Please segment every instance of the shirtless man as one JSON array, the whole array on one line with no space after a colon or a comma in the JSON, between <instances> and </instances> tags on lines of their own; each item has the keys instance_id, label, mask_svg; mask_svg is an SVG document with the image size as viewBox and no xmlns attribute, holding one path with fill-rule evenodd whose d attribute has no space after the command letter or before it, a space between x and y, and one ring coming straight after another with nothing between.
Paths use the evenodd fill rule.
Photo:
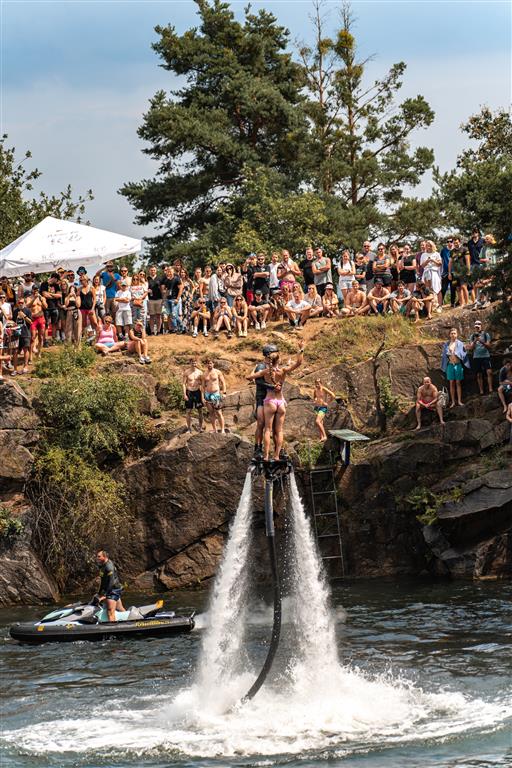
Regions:
<instances>
[{"instance_id":1,"label":"shirtless man","mask_svg":"<svg viewBox=\"0 0 512 768\"><path fill-rule=\"evenodd\" d=\"M347 317L353 317L362 314L368 310L366 307L366 293L360 288L357 280L353 280L350 288L346 295L344 305L340 311L342 316Z\"/></svg>"},{"instance_id":2,"label":"shirtless man","mask_svg":"<svg viewBox=\"0 0 512 768\"><path fill-rule=\"evenodd\" d=\"M372 312L377 315L380 314L385 315L387 310L387 306L389 299L389 290L383 286L382 278L374 278L374 288L368 293L367 300L370 314Z\"/></svg>"},{"instance_id":3,"label":"shirtless man","mask_svg":"<svg viewBox=\"0 0 512 768\"><path fill-rule=\"evenodd\" d=\"M30 359L34 356L40 355L44 344L46 324L44 311L47 309L47 303L45 298L40 295L38 286L34 285L32 288L31 296L27 299L26 304L27 308L31 311L32 319L30 328L32 337L31 346Z\"/></svg>"},{"instance_id":4,"label":"shirtless man","mask_svg":"<svg viewBox=\"0 0 512 768\"><path fill-rule=\"evenodd\" d=\"M314 409L316 416L315 423L319 431L321 441L327 441L327 436L323 422L329 410L329 404L335 397L336 394L322 384L320 379L315 380L314 397Z\"/></svg>"},{"instance_id":5,"label":"shirtless man","mask_svg":"<svg viewBox=\"0 0 512 768\"><path fill-rule=\"evenodd\" d=\"M421 429L421 412L422 408L429 411L436 410L439 418L440 424L444 425L442 404L439 401L439 391L432 383L430 377L424 377L422 385L418 388L415 408L416 420L417 422L416 431Z\"/></svg>"},{"instance_id":6,"label":"shirtless man","mask_svg":"<svg viewBox=\"0 0 512 768\"><path fill-rule=\"evenodd\" d=\"M194 358L190 358L188 367L184 372L182 381L183 393L185 404L187 428L188 432L191 432L191 422L192 412L195 408L198 412L199 426L199 430L204 432L203 421L203 412L202 410L204 403L201 386L202 384L203 371L199 368L198 361Z\"/></svg>"},{"instance_id":7,"label":"shirtless man","mask_svg":"<svg viewBox=\"0 0 512 768\"><path fill-rule=\"evenodd\" d=\"M215 368L213 360L209 359L206 362L207 366L207 370L202 376L202 388L204 399L210 416L212 427L212 431L217 432L217 420L219 423L221 435L225 433L225 424L222 412L222 396L226 394L226 385L225 380L221 371Z\"/></svg>"}]
</instances>

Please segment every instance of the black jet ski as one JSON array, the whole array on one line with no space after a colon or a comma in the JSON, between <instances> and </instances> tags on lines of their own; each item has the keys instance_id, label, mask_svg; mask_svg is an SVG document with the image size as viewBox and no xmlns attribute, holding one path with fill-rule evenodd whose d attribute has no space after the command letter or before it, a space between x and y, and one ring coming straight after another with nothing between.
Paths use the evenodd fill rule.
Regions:
<instances>
[{"instance_id":1,"label":"black jet ski","mask_svg":"<svg viewBox=\"0 0 512 768\"><path fill-rule=\"evenodd\" d=\"M167 637L189 632L195 627L194 613L188 616L177 616L174 612L163 610L163 600L151 605L130 608L123 612L116 612L117 622L109 622L106 609L96 598L89 604L78 603L69 605L51 612L35 623L17 623L10 628L10 637L23 643L38 644L50 642L71 642L80 640L97 641L116 639L129 639L155 637Z\"/></svg>"}]
</instances>

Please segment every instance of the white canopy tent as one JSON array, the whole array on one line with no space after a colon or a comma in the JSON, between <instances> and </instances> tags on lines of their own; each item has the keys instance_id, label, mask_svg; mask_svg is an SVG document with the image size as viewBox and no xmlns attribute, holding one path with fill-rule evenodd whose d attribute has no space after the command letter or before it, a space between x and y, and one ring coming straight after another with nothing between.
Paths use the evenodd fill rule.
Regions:
<instances>
[{"instance_id":1,"label":"white canopy tent","mask_svg":"<svg viewBox=\"0 0 512 768\"><path fill-rule=\"evenodd\" d=\"M69 269L75 269L80 266L100 265L111 259L116 259L141 252L141 240L128 237L89 226L48 216L38 224L0 251L0 276L14 277L30 272L38 273L54 271L59 266Z\"/></svg>"}]
</instances>

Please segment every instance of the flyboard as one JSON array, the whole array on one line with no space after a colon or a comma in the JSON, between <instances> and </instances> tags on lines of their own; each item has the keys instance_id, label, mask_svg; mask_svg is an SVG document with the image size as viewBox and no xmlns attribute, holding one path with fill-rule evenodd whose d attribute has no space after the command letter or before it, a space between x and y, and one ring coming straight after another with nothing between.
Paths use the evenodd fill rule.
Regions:
<instances>
[{"instance_id":1,"label":"flyboard","mask_svg":"<svg viewBox=\"0 0 512 768\"><path fill-rule=\"evenodd\" d=\"M253 698L261 688L271 668L279 644L281 629L281 588L277 563L277 553L275 539L274 516L274 505L273 496L275 483L287 477L294 470L291 461L287 458L271 461L265 461L259 458L255 458L252 463L252 471L254 475L263 477L264 485L265 529L271 567L273 590L273 623L270 644L264 664L257 678L249 690L242 699L240 703L245 703Z\"/></svg>"}]
</instances>

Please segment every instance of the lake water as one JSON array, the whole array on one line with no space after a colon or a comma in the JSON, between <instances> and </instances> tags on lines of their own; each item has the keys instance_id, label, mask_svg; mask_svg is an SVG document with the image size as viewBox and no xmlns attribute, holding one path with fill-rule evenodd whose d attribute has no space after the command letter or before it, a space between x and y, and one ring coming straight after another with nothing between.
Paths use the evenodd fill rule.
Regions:
<instances>
[{"instance_id":1,"label":"lake water","mask_svg":"<svg viewBox=\"0 0 512 768\"><path fill-rule=\"evenodd\" d=\"M0 610L1 726L2 768L50 766L56 768L244 766L341 766L345 768L490 768L512 767L512 583L415 583L373 582L348 582L332 590L339 664L327 661L324 670L290 667L294 634L285 632L273 675L254 700L238 708L230 690L200 691L195 683L205 614L199 616L198 628L188 636L158 640L93 643L53 644L36 648L18 645L6 637L9 623L40 617L41 609ZM259 603L252 608L246 640L247 652L256 669L263 659L270 630L271 611ZM207 593L174 594L171 607L178 612L206 609ZM236 684L249 686L254 675L246 671ZM134 603L148 602L144 596L130 596Z\"/></svg>"}]
</instances>

